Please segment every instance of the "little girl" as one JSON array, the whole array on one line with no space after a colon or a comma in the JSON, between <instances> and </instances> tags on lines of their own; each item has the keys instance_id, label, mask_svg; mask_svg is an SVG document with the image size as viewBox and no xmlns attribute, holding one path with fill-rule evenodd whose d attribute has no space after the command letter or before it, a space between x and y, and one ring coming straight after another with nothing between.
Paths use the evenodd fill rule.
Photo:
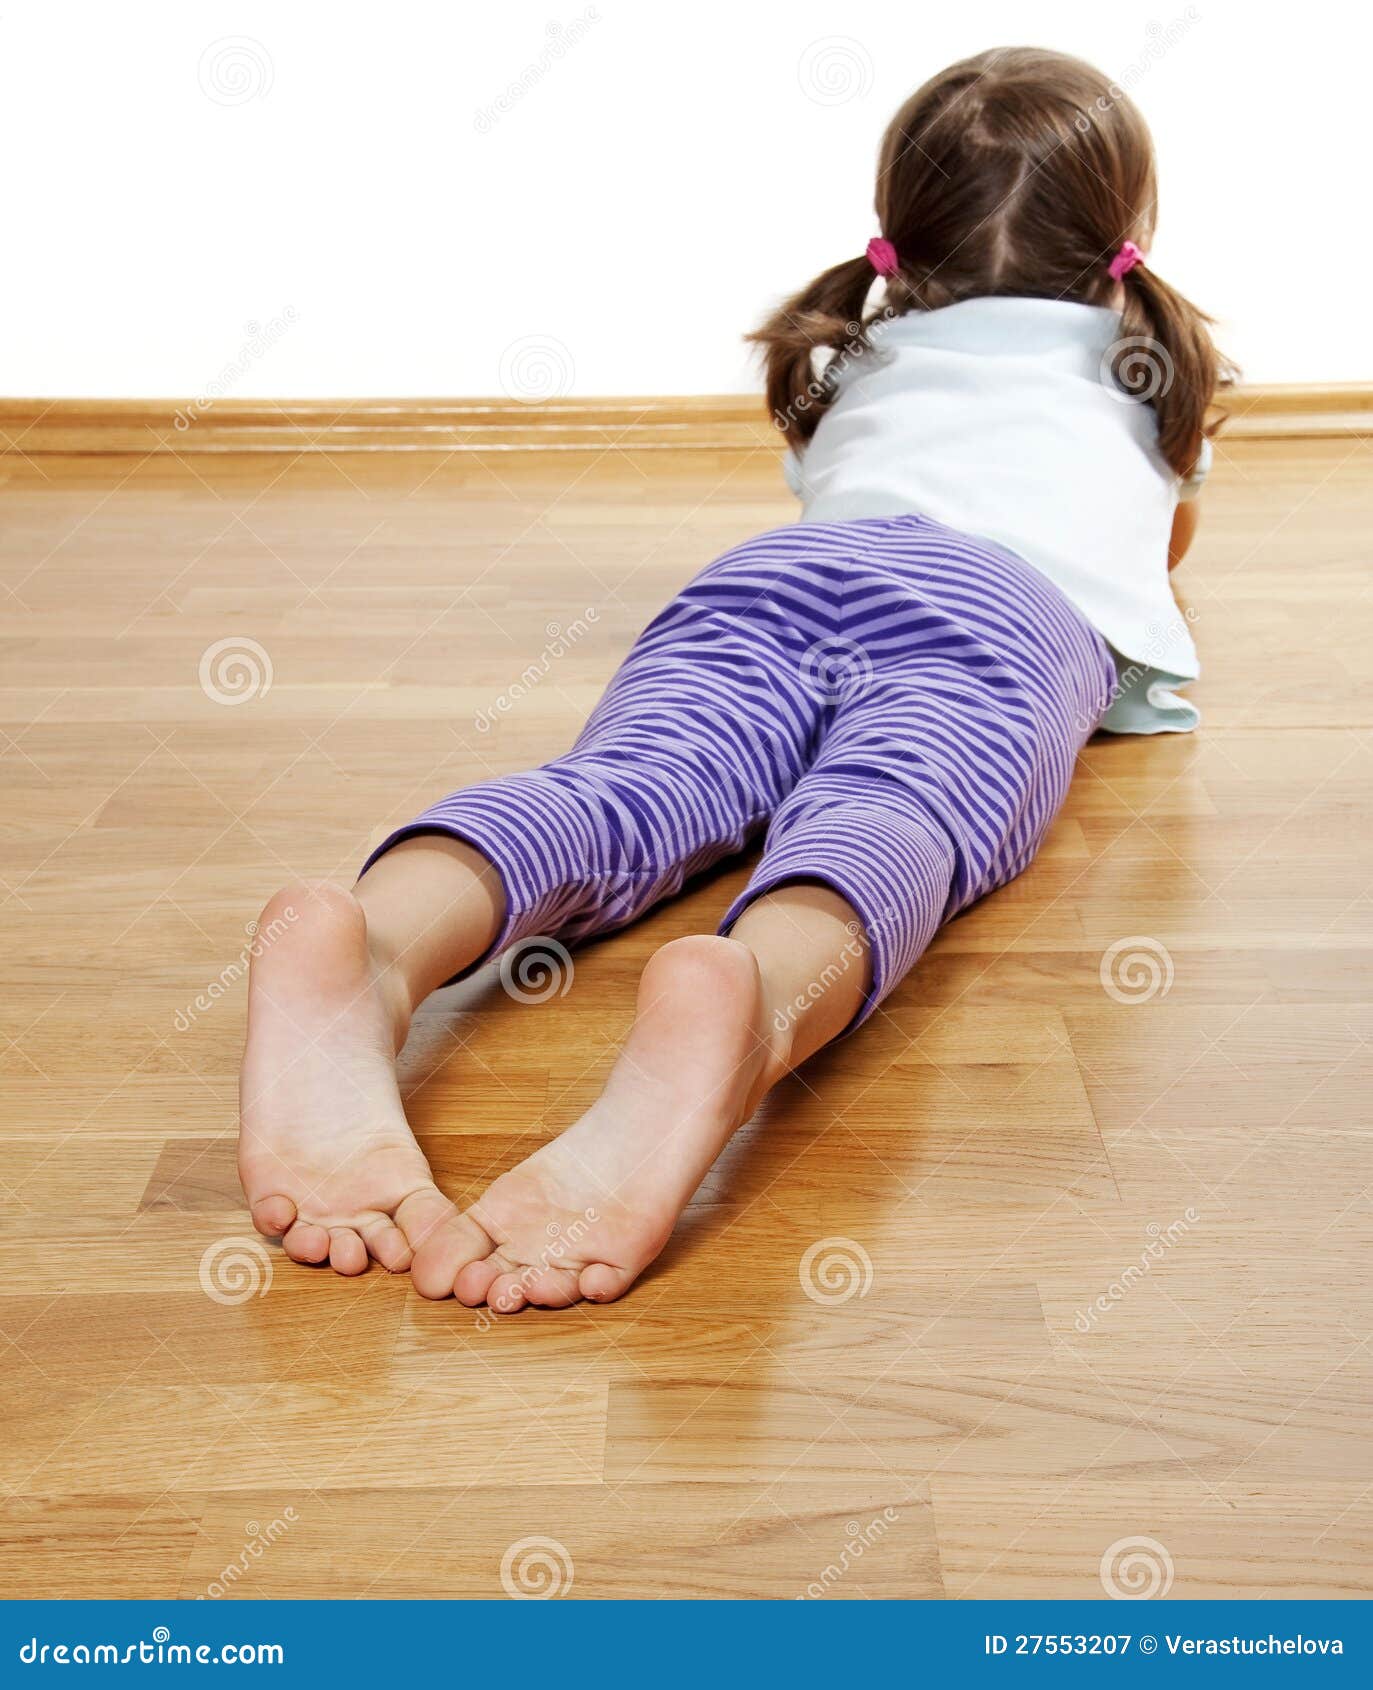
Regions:
<instances>
[{"instance_id":1,"label":"little girl","mask_svg":"<svg viewBox=\"0 0 1373 1690\"><path fill-rule=\"evenodd\" d=\"M1188 730L1198 717L1173 689L1199 672L1167 575L1192 539L1211 399L1227 375L1200 316L1146 262L1155 219L1155 172L1149 132L1121 91L1083 62L1045 51L1014 48L962 61L927 83L900 110L884 138L875 193L881 236L801 290L756 333L803 520L744 543L704 570L642 633L571 751L540 768L459 790L392 835L369 859L353 892L319 883L289 888L267 905L262 927L280 935L254 960L242 1091L241 1175L256 1227L300 1262L410 1270L421 1294L504 1310L620 1297L661 1250L680 1212L732 1134L782 1076L873 1014L948 920L1028 867L1063 801L1078 751L1097 726L1136 732ZM601 1097L583 1117L460 1212L438 1191L403 1114L394 1065L415 1008L433 990L536 934L571 941L626 924L767 826L761 861L713 935L678 939L656 952L642 975L635 1023Z\"/></svg>"}]
</instances>

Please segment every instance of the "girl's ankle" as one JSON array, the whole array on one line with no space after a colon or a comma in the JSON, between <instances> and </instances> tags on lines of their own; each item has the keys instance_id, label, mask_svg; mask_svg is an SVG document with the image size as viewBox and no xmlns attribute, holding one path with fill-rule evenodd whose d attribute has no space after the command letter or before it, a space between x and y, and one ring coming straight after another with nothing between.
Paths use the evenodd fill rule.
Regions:
<instances>
[{"instance_id":1,"label":"girl's ankle","mask_svg":"<svg viewBox=\"0 0 1373 1690\"><path fill-rule=\"evenodd\" d=\"M412 997L410 985L400 961L375 944L369 936L368 949L372 964L372 980L393 1031L395 1049L398 1055L405 1042L417 1004Z\"/></svg>"}]
</instances>

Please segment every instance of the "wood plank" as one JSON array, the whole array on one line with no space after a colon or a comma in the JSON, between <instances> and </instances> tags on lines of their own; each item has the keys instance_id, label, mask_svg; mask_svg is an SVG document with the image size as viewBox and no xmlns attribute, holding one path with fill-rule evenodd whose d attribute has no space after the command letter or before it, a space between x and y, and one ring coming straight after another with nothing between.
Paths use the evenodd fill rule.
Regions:
<instances>
[{"instance_id":1,"label":"wood plank","mask_svg":"<svg viewBox=\"0 0 1373 1690\"><path fill-rule=\"evenodd\" d=\"M65 1598L89 1600L175 1598L200 1533L197 1512L169 1496L113 1495L81 1496L11 1495L0 1503L0 1581L8 1600Z\"/></svg>"},{"instance_id":2,"label":"wood plank","mask_svg":"<svg viewBox=\"0 0 1373 1690\"><path fill-rule=\"evenodd\" d=\"M475 1483L498 1468L507 1485L584 1483L601 1479L606 1390L571 1384L535 1404L513 1386L465 1385L457 1371L434 1368L429 1384L410 1387L385 1386L340 1375L259 1385L224 1385L216 1379L144 1383L140 1378L73 1391L65 1387L25 1390L32 1418L17 1425L0 1456L0 1481L20 1491L43 1491L58 1485L70 1495L249 1490L284 1485L324 1490L355 1487L360 1479L384 1489Z\"/></svg>"},{"instance_id":3,"label":"wood plank","mask_svg":"<svg viewBox=\"0 0 1373 1690\"><path fill-rule=\"evenodd\" d=\"M843 1600L929 1598L943 1594L925 1487L887 1479L772 1489L756 1485L693 1485L666 1497L659 1486L472 1487L459 1490L311 1492L284 1490L232 1498L205 1497L200 1535L181 1587L184 1598L229 1589L235 1596L301 1599L341 1594L337 1544L368 1539L368 1559L342 1574L348 1593L378 1598L499 1599L514 1587L580 1599L793 1599L807 1594Z\"/></svg>"},{"instance_id":4,"label":"wood plank","mask_svg":"<svg viewBox=\"0 0 1373 1690\"><path fill-rule=\"evenodd\" d=\"M1101 1599L1107 1592L1102 1571L1121 1591L1190 1600L1365 1599L1373 1586L1373 1511L1337 1485L1310 1487L1274 1484L1219 1498L1203 1484L1190 1480L1143 1484L1077 1479L1063 1486L1028 1482L1003 1483L947 1478L933 1485L941 1560L949 1596L984 1599Z\"/></svg>"}]
</instances>

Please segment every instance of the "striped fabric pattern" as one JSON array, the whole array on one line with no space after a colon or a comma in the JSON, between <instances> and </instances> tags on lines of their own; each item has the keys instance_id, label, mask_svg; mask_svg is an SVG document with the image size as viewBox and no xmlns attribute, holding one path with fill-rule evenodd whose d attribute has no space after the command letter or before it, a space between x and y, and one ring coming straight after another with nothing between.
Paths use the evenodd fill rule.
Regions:
<instances>
[{"instance_id":1,"label":"striped fabric pattern","mask_svg":"<svg viewBox=\"0 0 1373 1690\"><path fill-rule=\"evenodd\" d=\"M726 933L750 902L790 880L820 880L849 901L870 938L874 983L856 1027L906 974L944 921L1021 872L1032 859L1065 796L1078 752L1109 704L1117 675L1106 644L1054 585L1013 554L915 515L835 524L791 525L743 543L703 571L641 634L570 751L541 768L457 790L385 840L365 866L402 839L435 831L468 841L495 863L506 889L507 917L489 955L534 934L571 941L622 926L767 827L764 851L750 882L720 923Z\"/></svg>"}]
</instances>

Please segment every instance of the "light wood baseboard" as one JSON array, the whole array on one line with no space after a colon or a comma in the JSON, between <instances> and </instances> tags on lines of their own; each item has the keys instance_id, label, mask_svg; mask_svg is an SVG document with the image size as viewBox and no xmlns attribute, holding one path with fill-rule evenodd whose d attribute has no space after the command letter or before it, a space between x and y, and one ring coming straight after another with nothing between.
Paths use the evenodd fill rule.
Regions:
<instances>
[{"instance_id":1,"label":"light wood baseboard","mask_svg":"<svg viewBox=\"0 0 1373 1690\"><path fill-rule=\"evenodd\" d=\"M527 403L507 398L451 400L431 399L267 400L224 398L207 403L158 399L0 399L0 454L280 453L601 451L615 447L639 451L659 449L749 450L781 444L759 394L725 396L563 399ZM1226 399L1228 438L1289 439L1365 436L1373 431L1373 384L1329 384L1321 386L1257 386L1238 389Z\"/></svg>"},{"instance_id":2,"label":"light wood baseboard","mask_svg":"<svg viewBox=\"0 0 1373 1690\"><path fill-rule=\"evenodd\" d=\"M1357 437L1373 434L1373 383L1349 383L1345 384L1248 386L1237 388L1223 400L1228 417L1224 431L1229 437L1285 439Z\"/></svg>"},{"instance_id":3,"label":"light wood baseboard","mask_svg":"<svg viewBox=\"0 0 1373 1690\"><path fill-rule=\"evenodd\" d=\"M0 400L0 452L18 450L28 453L383 452L451 452L602 451L608 448L747 450L778 441L758 395L708 397L555 399L536 403L499 399L218 400L198 410L192 400Z\"/></svg>"}]
</instances>

